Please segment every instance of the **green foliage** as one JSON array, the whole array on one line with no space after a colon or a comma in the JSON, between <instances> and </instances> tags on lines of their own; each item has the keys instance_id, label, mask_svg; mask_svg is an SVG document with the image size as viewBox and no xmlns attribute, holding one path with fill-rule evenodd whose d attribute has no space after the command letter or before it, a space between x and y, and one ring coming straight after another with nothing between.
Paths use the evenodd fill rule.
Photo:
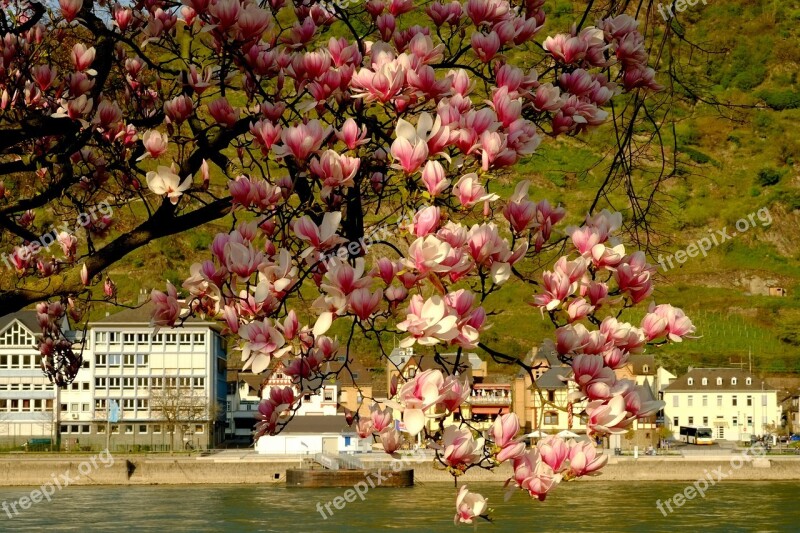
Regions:
<instances>
[{"instance_id":1,"label":"green foliage","mask_svg":"<svg viewBox=\"0 0 800 533\"><path fill-rule=\"evenodd\" d=\"M772 109L779 111L790 109L795 109L800 107L800 92L788 90L765 89L758 92L757 96L764 101L766 105Z\"/></svg>"},{"instance_id":2,"label":"green foliage","mask_svg":"<svg viewBox=\"0 0 800 533\"><path fill-rule=\"evenodd\" d=\"M713 161L711 157L695 149L686 147L678 149L683 153L687 155L693 162L700 164L705 164Z\"/></svg>"},{"instance_id":3,"label":"green foliage","mask_svg":"<svg viewBox=\"0 0 800 533\"><path fill-rule=\"evenodd\" d=\"M778 170L770 168L762 168L758 173L756 180L756 183L762 187L771 186L776 184L782 179L782 174Z\"/></svg>"},{"instance_id":4,"label":"green foliage","mask_svg":"<svg viewBox=\"0 0 800 533\"><path fill-rule=\"evenodd\" d=\"M213 240L212 234L210 232L198 231L190 235L190 245L194 251L201 251L208 250Z\"/></svg>"}]
</instances>

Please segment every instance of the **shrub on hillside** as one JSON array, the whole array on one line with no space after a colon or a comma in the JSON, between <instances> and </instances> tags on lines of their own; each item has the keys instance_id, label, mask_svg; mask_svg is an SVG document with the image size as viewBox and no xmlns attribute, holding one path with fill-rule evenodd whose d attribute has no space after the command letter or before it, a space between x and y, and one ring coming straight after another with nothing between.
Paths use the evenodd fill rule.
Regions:
<instances>
[{"instance_id":1,"label":"shrub on hillside","mask_svg":"<svg viewBox=\"0 0 800 533\"><path fill-rule=\"evenodd\" d=\"M788 109L795 109L800 107L800 92L789 90L769 90L765 89L757 93L757 97L763 100L768 107L775 110L780 111Z\"/></svg>"},{"instance_id":2,"label":"shrub on hillside","mask_svg":"<svg viewBox=\"0 0 800 533\"><path fill-rule=\"evenodd\" d=\"M758 173L756 181L758 185L763 187L775 185L781 180L782 176L779 170L768 168L762 168Z\"/></svg>"}]
</instances>

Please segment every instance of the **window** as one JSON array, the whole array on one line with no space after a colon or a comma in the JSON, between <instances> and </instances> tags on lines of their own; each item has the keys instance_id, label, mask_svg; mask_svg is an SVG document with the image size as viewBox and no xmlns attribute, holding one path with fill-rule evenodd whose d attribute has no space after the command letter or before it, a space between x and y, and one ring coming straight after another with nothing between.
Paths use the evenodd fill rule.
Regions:
<instances>
[{"instance_id":1,"label":"window","mask_svg":"<svg viewBox=\"0 0 800 533\"><path fill-rule=\"evenodd\" d=\"M198 378L193 378L193 387L196 388L204 388L205 380L204 378L200 377Z\"/></svg>"},{"instance_id":2,"label":"window","mask_svg":"<svg viewBox=\"0 0 800 533\"><path fill-rule=\"evenodd\" d=\"M752 426L753 424L753 420L752 416L747 416L747 424L748 426Z\"/></svg>"},{"instance_id":3,"label":"window","mask_svg":"<svg viewBox=\"0 0 800 533\"><path fill-rule=\"evenodd\" d=\"M708 405L708 397L707 395L703 395L702 398L702 405L703 407L707 407Z\"/></svg>"},{"instance_id":4,"label":"window","mask_svg":"<svg viewBox=\"0 0 800 533\"><path fill-rule=\"evenodd\" d=\"M173 333L168 333L164 335L165 343L169 345L173 345L177 344L177 334Z\"/></svg>"},{"instance_id":5,"label":"window","mask_svg":"<svg viewBox=\"0 0 800 533\"><path fill-rule=\"evenodd\" d=\"M135 400L130 398L125 398L127 399L123 399L122 405L123 409L130 410L134 409L135 405Z\"/></svg>"},{"instance_id":6,"label":"window","mask_svg":"<svg viewBox=\"0 0 800 533\"><path fill-rule=\"evenodd\" d=\"M752 384L752 380L749 376L747 379L746 377L746 385L750 385Z\"/></svg>"},{"instance_id":7,"label":"window","mask_svg":"<svg viewBox=\"0 0 800 533\"><path fill-rule=\"evenodd\" d=\"M690 425L690 426L694 424L694 421L693 416L689 416L688 419L688 425Z\"/></svg>"},{"instance_id":8,"label":"window","mask_svg":"<svg viewBox=\"0 0 800 533\"><path fill-rule=\"evenodd\" d=\"M157 377L151 379L151 388L163 388L163 378L159 377Z\"/></svg>"},{"instance_id":9,"label":"window","mask_svg":"<svg viewBox=\"0 0 800 533\"><path fill-rule=\"evenodd\" d=\"M737 427L738 425L738 418L737 416L733 416L732 419L732 425L733 427Z\"/></svg>"},{"instance_id":10,"label":"window","mask_svg":"<svg viewBox=\"0 0 800 533\"><path fill-rule=\"evenodd\" d=\"M324 401L333 401L334 399L334 391L326 388L324 391Z\"/></svg>"},{"instance_id":11,"label":"window","mask_svg":"<svg viewBox=\"0 0 800 533\"><path fill-rule=\"evenodd\" d=\"M78 412L79 410L79 404L77 403L72 403L70 406L70 411L74 412Z\"/></svg>"},{"instance_id":12,"label":"window","mask_svg":"<svg viewBox=\"0 0 800 533\"><path fill-rule=\"evenodd\" d=\"M688 407L692 407L693 405L693 395L689 395L687 401L687 405Z\"/></svg>"},{"instance_id":13,"label":"window","mask_svg":"<svg viewBox=\"0 0 800 533\"><path fill-rule=\"evenodd\" d=\"M673 407L679 407L679 397L678 395L674 395L673 398Z\"/></svg>"},{"instance_id":14,"label":"window","mask_svg":"<svg viewBox=\"0 0 800 533\"><path fill-rule=\"evenodd\" d=\"M70 428L70 432L73 433L79 433L80 431L80 426L78 425L71 425Z\"/></svg>"},{"instance_id":15,"label":"window","mask_svg":"<svg viewBox=\"0 0 800 533\"><path fill-rule=\"evenodd\" d=\"M187 345L191 345L191 334L181 333L179 336L180 345L186 346Z\"/></svg>"},{"instance_id":16,"label":"window","mask_svg":"<svg viewBox=\"0 0 800 533\"><path fill-rule=\"evenodd\" d=\"M690 377L689 379L688 377L687 384L690 386L694 385L693 384L693 378Z\"/></svg>"},{"instance_id":17,"label":"window","mask_svg":"<svg viewBox=\"0 0 800 533\"><path fill-rule=\"evenodd\" d=\"M129 367L135 366L136 358L135 354L125 354L124 357L124 366Z\"/></svg>"},{"instance_id":18,"label":"window","mask_svg":"<svg viewBox=\"0 0 800 533\"><path fill-rule=\"evenodd\" d=\"M90 404L88 403L83 403L81 406L81 411L84 412L89 412L90 410Z\"/></svg>"},{"instance_id":19,"label":"window","mask_svg":"<svg viewBox=\"0 0 800 533\"><path fill-rule=\"evenodd\" d=\"M67 412L68 410L68 404L64 403L63 402L60 406L61 413L62 412ZM12 400L13 403L16 400Z\"/></svg>"},{"instance_id":20,"label":"window","mask_svg":"<svg viewBox=\"0 0 800 533\"><path fill-rule=\"evenodd\" d=\"M125 333L123 336L123 342L126 344L131 344L134 342L135 338L135 334L131 333Z\"/></svg>"},{"instance_id":21,"label":"window","mask_svg":"<svg viewBox=\"0 0 800 533\"><path fill-rule=\"evenodd\" d=\"M673 426L676 427L680 426L679 419L679 417L674 417L673 420Z\"/></svg>"},{"instance_id":22,"label":"window","mask_svg":"<svg viewBox=\"0 0 800 533\"><path fill-rule=\"evenodd\" d=\"M649 372L649 365L645 364L642 368L642 372L646 374L647 373Z\"/></svg>"},{"instance_id":23,"label":"window","mask_svg":"<svg viewBox=\"0 0 800 533\"><path fill-rule=\"evenodd\" d=\"M545 413L544 420L544 425L558 425L559 421L558 420L558 411L549 411Z\"/></svg>"},{"instance_id":24,"label":"window","mask_svg":"<svg viewBox=\"0 0 800 533\"><path fill-rule=\"evenodd\" d=\"M147 378L137 378L136 383L137 387L140 388L147 388L148 382Z\"/></svg>"},{"instance_id":25,"label":"window","mask_svg":"<svg viewBox=\"0 0 800 533\"><path fill-rule=\"evenodd\" d=\"M111 433L114 434L119 434L119 425L115 424L112 424L111 427Z\"/></svg>"},{"instance_id":26,"label":"window","mask_svg":"<svg viewBox=\"0 0 800 533\"><path fill-rule=\"evenodd\" d=\"M139 431L137 431L141 434L146 434L147 432L147 425L143 424L140 424L139 427Z\"/></svg>"},{"instance_id":27,"label":"window","mask_svg":"<svg viewBox=\"0 0 800 533\"><path fill-rule=\"evenodd\" d=\"M96 433L99 434L105 434L106 430L106 426L101 424L98 424L96 428Z\"/></svg>"},{"instance_id":28,"label":"window","mask_svg":"<svg viewBox=\"0 0 800 533\"><path fill-rule=\"evenodd\" d=\"M140 366L144 366L148 365L149 359L149 355L147 354L137 354L136 357L136 364Z\"/></svg>"},{"instance_id":29,"label":"window","mask_svg":"<svg viewBox=\"0 0 800 533\"><path fill-rule=\"evenodd\" d=\"M108 378L109 388L120 388L121 382L121 378L117 377L110 377L112 378Z\"/></svg>"},{"instance_id":30,"label":"window","mask_svg":"<svg viewBox=\"0 0 800 533\"><path fill-rule=\"evenodd\" d=\"M133 425L131 424L127 424L123 427L125 427L125 434L133 434Z\"/></svg>"},{"instance_id":31,"label":"window","mask_svg":"<svg viewBox=\"0 0 800 533\"><path fill-rule=\"evenodd\" d=\"M91 434L90 425L86 424L88 425L81 425L81 433L86 434Z\"/></svg>"},{"instance_id":32,"label":"window","mask_svg":"<svg viewBox=\"0 0 800 533\"><path fill-rule=\"evenodd\" d=\"M733 395L732 398L732 406L737 406L738 404L738 397L735 395Z\"/></svg>"},{"instance_id":33,"label":"window","mask_svg":"<svg viewBox=\"0 0 800 533\"><path fill-rule=\"evenodd\" d=\"M187 377L181 377L179 380L181 389L182 388L187 388L191 387L191 378Z\"/></svg>"},{"instance_id":34,"label":"window","mask_svg":"<svg viewBox=\"0 0 800 533\"><path fill-rule=\"evenodd\" d=\"M137 409L141 409L144 410L148 409L149 404L149 400L145 399L137 399L136 401L136 405Z\"/></svg>"},{"instance_id":35,"label":"window","mask_svg":"<svg viewBox=\"0 0 800 533\"><path fill-rule=\"evenodd\" d=\"M119 342L121 337L119 332L109 332L109 342L112 343L117 343Z\"/></svg>"},{"instance_id":36,"label":"window","mask_svg":"<svg viewBox=\"0 0 800 533\"><path fill-rule=\"evenodd\" d=\"M753 405L753 399L751 395L748 395L746 398L746 405L749 407Z\"/></svg>"},{"instance_id":37,"label":"window","mask_svg":"<svg viewBox=\"0 0 800 533\"><path fill-rule=\"evenodd\" d=\"M95 378L95 389L104 389L108 387L108 383L107 378Z\"/></svg>"},{"instance_id":38,"label":"window","mask_svg":"<svg viewBox=\"0 0 800 533\"><path fill-rule=\"evenodd\" d=\"M723 403L723 399L722 395L718 395L717 398L717 407L722 407Z\"/></svg>"},{"instance_id":39,"label":"window","mask_svg":"<svg viewBox=\"0 0 800 533\"><path fill-rule=\"evenodd\" d=\"M555 391L553 390L548 390L547 393L547 401L550 402L555 402Z\"/></svg>"},{"instance_id":40,"label":"window","mask_svg":"<svg viewBox=\"0 0 800 533\"><path fill-rule=\"evenodd\" d=\"M96 399L95 402L95 410L98 411L104 411L106 408L106 400L104 399Z\"/></svg>"},{"instance_id":41,"label":"window","mask_svg":"<svg viewBox=\"0 0 800 533\"><path fill-rule=\"evenodd\" d=\"M135 384L135 378L127 377L123 379L123 387L127 389L133 389Z\"/></svg>"},{"instance_id":42,"label":"window","mask_svg":"<svg viewBox=\"0 0 800 533\"><path fill-rule=\"evenodd\" d=\"M767 417L768 416L764 415L762 417L762 425L766 425L767 423Z\"/></svg>"},{"instance_id":43,"label":"window","mask_svg":"<svg viewBox=\"0 0 800 533\"><path fill-rule=\"evenodd\" d=\"M719 386L721 386L723 381L721 377L718 377L716 381L716 384Z\"/></svg>"},{"instance_id":44,"label":"window","mask_svg":"<svg viewBox=\"0 0 800 533\"><path fill-rule=\"evenodd\" d=\"M108 366L108 358L107 354L96 354L95 357L95 366L98 367L103 367Z\"/></svg>"},{"instance_id":45,"label":"window","mask_svg":"<svg viewBox=\"0 0 800 533\"><path fill-rule=\"evenodd\" d=\"M703 426L708 426L708 420L709 420L707 416L704 416L703 419Z\"/></svg>"},{"instance_id":46,"label":"window","mask_svg":"<svg viewBox=\"0 0 800 533\"><path fill-rule=\"evenodd\" d=\"M109 354L108 357L108 362L109 366L119 366L121 363L122 359L121 354Z\"/></svg>"},{"instance_id":47,"label":"window","mask_svg":"<svg viewBox=\"0 0 800 533\"><path fill-rule=\"evenodd\" d=\"M204 426L200 424L196 424L195 427L194 431L196 434L200 434L204 433Z\"/></svg>"},{"instance_id":48,"label":"window","mask_svg":"<svg viewBox=\"0 0 800 533\"><path fill-rule=\"evenodd\" d=\"M767 406L767 396L766 394L762 394L761 397L761 405L763 406Z\"/></svg>"},{"instance_id":49,"label":"window","mask_svg":"<svg viewBox=\"0 0 800 533\"><path fill-rule=\"evenodd\" d=\"M161 425L159 424L154 424L152 427L152 433L155 434L160 434L161 432Z\"/></svg>"},{"instance_id":50,"label":"window","mask_svg":"<svg viewBox=\"0 0 800 533\"><path fill-rule=\"evenodd\" d=\"M61 425L60 428L61 433L68 433L69 431L69 426L65 425Z\"/></svg>"},{"instance_id":51,"label":"window","mask_svg":"<svg viewBox=\"0 0 800 533\"><path fill-rule=\"evenodd\" d=\"M203 333L194 333L193 336L193 342L197 344L204 344L205 342L205 334Z\"/></svg>"},{"instance_id":52,"label":"window","mask_svg":"<svg viewBox=\"0 0 800 533\"><path fill-rule=\"evenodd\" d=\"M140 333L136 334L137 343L142 344L146 344L148 341L148 334L146 333Z\"/></svg>"},{"instance_id":53,"label":"window","mask_svg":"<svg viewBox=\"0 0 800 533\"><path fill-rule=\"evenodd\" d=\"M731 385L737 385L737 379L738 378L735 377L731 378Z\"/></svg>"},{"instance_id":54,"label":"window","mask_svg":"<svg viewBox=\"0 0 800 533\"><path fill-rule=\"evenodd\" d=\"M702 385L705 386L709 383L708 382L707 378L703 377L705 378L702 378Z\"/></svg>"}]
</instances>

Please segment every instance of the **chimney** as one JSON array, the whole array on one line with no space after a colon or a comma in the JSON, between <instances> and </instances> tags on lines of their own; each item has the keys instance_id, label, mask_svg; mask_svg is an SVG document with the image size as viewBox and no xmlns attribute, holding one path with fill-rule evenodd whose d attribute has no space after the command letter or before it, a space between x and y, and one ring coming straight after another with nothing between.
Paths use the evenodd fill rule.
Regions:
<instances>
[{"instance_id":1,"label":"chimney","mask_svg":"<svg viewBox=\"0 0 800 533\"><path fill-rule=\"evenodd\" d=\"M143 304L149 300L149 294L148 290L144 288L140 288L139 290L138 297L138 303L139 305Z\"/></svg>"}]
</instances>

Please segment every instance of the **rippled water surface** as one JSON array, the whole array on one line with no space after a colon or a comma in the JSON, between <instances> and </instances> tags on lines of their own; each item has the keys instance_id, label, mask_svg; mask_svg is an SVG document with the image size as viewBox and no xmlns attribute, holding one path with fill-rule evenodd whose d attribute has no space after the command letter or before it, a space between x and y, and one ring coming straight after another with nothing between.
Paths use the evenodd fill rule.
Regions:
<instances>
[{"instance_id":1,"label":"rippled water surface","mask_svg":"<svg viewBox=\"0 0 800 533\"><path fill-rule=\"evenodd\" d=\"M0 531L101 532L138 531L181 532L289 532L456 531L452 522L456 490L450 485L427 484L405 489L374 489L367 493L365 500L346 504L344 509L325 519L317 511L316 502L324 504L343 494L342 489L289 489L279 486L68 487L54 495L52 502L40 502L11 519L0 510ZM495 524L481 523L479 529L485 532L571 531L649 532L654 531L728 532L745 531L800 531L800 482L723 482L709 489L705 497L686 502L666 517L656 508L656 501L668 499L686 487L687 483L667 482L639 482L629 485L616 482L591 481L563 484L543 503L533 501L518 492L508 503L503 501L503 488L497 485L475 485L469 487L489 497ZM15 502L32 489L1 488L0 502ZM471 531L471 527L462 525L461 531Z\"/></svg>"}]
</instances>

